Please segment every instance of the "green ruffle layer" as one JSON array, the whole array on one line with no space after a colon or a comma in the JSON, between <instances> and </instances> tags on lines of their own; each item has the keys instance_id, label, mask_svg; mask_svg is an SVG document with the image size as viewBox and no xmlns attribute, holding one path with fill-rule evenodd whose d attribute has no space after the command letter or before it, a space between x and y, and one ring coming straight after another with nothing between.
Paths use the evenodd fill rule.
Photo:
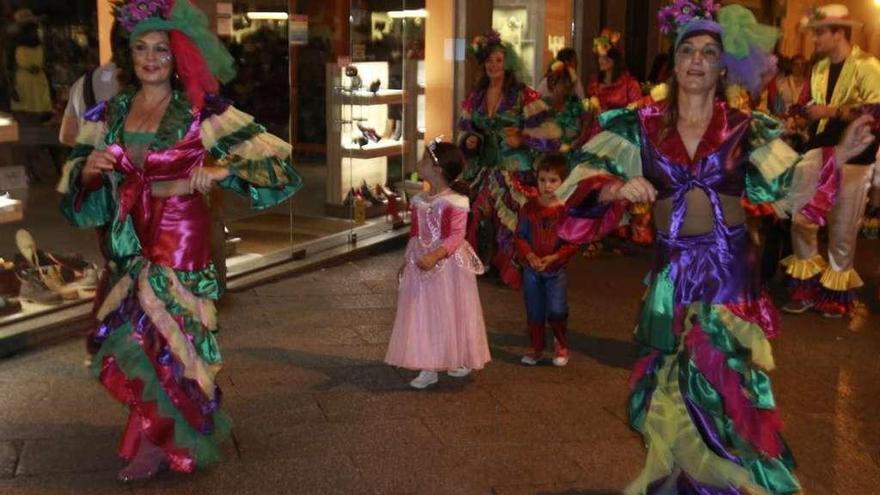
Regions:
<instances>
[{"instance_id":1,"label":"green ruffle layer","mask_svg":"<svg viewBox=\"0 0 880 495\"><path fill-rule=\"evenodd\" d=\"M174 421L174 442L176 447L186 449L195 461L198 468L220 461L219 444L228 437L232 426L232 421L220 408L213 413L214 431L209 435L204 435L194 430L176 408L159 383L152 363L134 339L131 325L127 323L112 331L93 360L92 369L96 376L100 375L103 358L113 355L120 370L128 380L140 379L144 385L140 400L144 402L156 402L159 416Z\"/></svg>"},{"instance_id":2,"label":"green ruffle layer","mask_svg":"<svg viewBox=\"0 0 880 495\"><path fill-rule=\"evenodd\" d=\"M757 483L776 493L795 493L801 488L792 473L795 466L793 459L787 447L779 458L768 458L755 451L750 444L736 433L732 420L725 415L723 397L717 392L689 358L686 352L679 350L679 382L683 394L709 415L727 448L742 461L744 466L751 471ZM740 375L742 388L750 397L753 407L763 409L775 409L775 401L767 374L751 365L749 351L739 345L736 339L726 328L720 318L716 306L705 304L693 304L688 313L694 316L714 347L726 356L725 364ZM655 278L646 296L636 338L642 345L642 358L654 350L659 350L661 356L670 354L681 347L673 332L673 288L667 272L663 271ZM643 433L651 393L657 384L656 372L644 375L635 385L629 397L629 420L631 427Z\"/></svg>"}]
</instances>

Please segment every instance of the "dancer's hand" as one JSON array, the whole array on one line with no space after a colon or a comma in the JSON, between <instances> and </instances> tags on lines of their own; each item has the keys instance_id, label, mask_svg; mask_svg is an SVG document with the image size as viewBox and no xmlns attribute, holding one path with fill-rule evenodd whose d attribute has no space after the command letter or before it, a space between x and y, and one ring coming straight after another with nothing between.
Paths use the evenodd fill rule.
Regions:
<instances>
[{"instance_id":1,"label":"dancer's hand","mask_svg":"<svg viewBox=\"0 0 880 495\"><path fill-rule=\"evenodd\" d=\"M94 150L88 156L82 170L80 180L82 185L92 184L97 178L103 174L113 170L116 162L116 157L112 154L104 150Z\"/></svg>"},{"instance_id":2,"label":"dancer's hand","mask_svg":"<svg viewBox=\"0 0 880 495\"><path fill-rule=\"evenodd\" d=\"M191 188L204 194L209 192L213 186L214 182L222 180L229 176L229 172L227 168L221 167L199 167L193 174L191 178Z\"/></svg>"},{"instance_id":3,"label":"dancer's hand","mask_svg":"<svg viewBox=\"0 0 880 495\"><path fill-rule=\"evenodd\" d=\"M836 159L839 166L845 164L851 159L862 153L875 139L871 129L871 124L875 119L870 115L864 114L853 121L847 128L842 139L835 148Z\"/></svg>"},{"instance_id":4,"label":"dancer's hand","mask_svg":"<svg viewBox=\"0 0 880 495\"><path fill-rule=\"evenodd\" d=\"M812 121L835 117L837 114L837 108L828 105L815 104L809 105L805 108L805 112L809 119Z\"/></svg>"},{"instance_id":5,"label":"dancer's hand","mask_svg":"<svg viewBox=\"0 0 880 495\"><path fill-rule=\"evenodd\" d=\"M650 202L656 201L657 191L649 181L643 177L634 177L614 191L613 200L624 200L631 203Z\"/></svg>"}]
</instances>

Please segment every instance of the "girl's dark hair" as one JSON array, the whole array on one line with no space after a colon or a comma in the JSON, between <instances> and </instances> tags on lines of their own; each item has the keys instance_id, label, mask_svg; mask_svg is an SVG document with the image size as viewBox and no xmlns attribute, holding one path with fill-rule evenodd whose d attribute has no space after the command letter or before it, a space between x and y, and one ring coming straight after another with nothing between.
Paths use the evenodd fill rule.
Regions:
<instances>
[{"instance_id":1,"label":"girl's dark hair","mask_svg":"<svg viewBox=\"0 0 880 495\"><path fill-rule=\"evenodd\" d=\"M660 140L664 139L677 128L678 114L678 84L674 68L676 63L674 54L677 50L677 45L673 50L672 61L673 67L668 84L667 100L668 104L664 117L664 125L660 135ZM722 44L721 38L718 34L708 31L695 31L685 36L679 43L679 45L689 38L701 35L707 35L713 38L717 43ZM716 97L725 98L727 86L725 77L722 74L716 87Z\"/></svg>"},{"instance_id":2,"label":"girl's dark hair","mask_svg":"<svg viewBox=\"0 0 880 495\"><path fill-rule=\"evenodd\" d=\"M569 169L567 161L564 155L558 152L550 152L541 157L537 165L537 172L540 173L542 171L556 173L563 181L569 176Z\"/></svg>"},{"instance_id":3,"label":"girl's dark hair","mask_svg":"<svg viewBox=\"0 0 880 495\"><path fill-rule=\"evenodd\" d=\"M116 41L125 41L118 47L113 45L113 60L117 68L117 79L121 91L130 88L139 88L140 84L135 73L133 59L131 49L131 42L130 38L123 38ZM182 84L177 76L176 68L172 64L171 75L171 85L173 90L183 90ZM117 31L118 34L124 34Z\"/></svg>"},{"instance_id":4,"label":"girl's dark hair","mask_svg":"<svg viewBox=\"0 0 880 495\"><path fill-rule=\"evenodd\" d=\"M548 89L552 91L555 87L558 82L568 82L573 89L574 83L571 79L569 74L567 70L560 73L556 73L549 71L546 77L547 81L547 85Z\"/></svg>"},{"instance_id":5,"label":"girl's dark hair","mask_svg":"<svg viewBox=\"0 0 880 495\"><path fill-rule=\"evenodd\" d=\"M467 197L470 193L470 189L467 183L459 179L465 165L464 156L456 145L452 143L443 141L435 144L429 144L433 149L433 155L431 155L431 151L425 150L430 156L436 156L437 160L436 165L440 167L442 176L452 190Z\"/></svg>"},{"instance_id":6,"label":"girl's dark hair","mask_svg":"<svg viewBox=\"0 0 880 495\"><path fill-rule=\"evenodd\" d=\"M556 60L563 62L577 61L577 53L574 49L569 47L566 47L559 50L556 55Z\"/></svg>"},{"instance_id":7,"label":"girl's dark hair","mask_svg":"<svg viewBox=\"0 0 880 495\"><path fill-rule=\"evenodd\" d=\"M611 71L611 82L617 81L621 75L627 71L627 68L621 52L617 47L613 47L608 50L607 55L610 58L614 61L614 65ZM600 82L603 81L606 75L606 71L599 70L599 78Z\"/></svg>"}]
</instances>

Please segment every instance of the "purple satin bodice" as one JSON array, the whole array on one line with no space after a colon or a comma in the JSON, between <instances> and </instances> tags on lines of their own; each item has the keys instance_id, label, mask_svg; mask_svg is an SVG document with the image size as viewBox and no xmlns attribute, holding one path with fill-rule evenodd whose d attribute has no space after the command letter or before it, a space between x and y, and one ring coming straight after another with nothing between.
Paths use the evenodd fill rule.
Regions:
<instances>
[{"instance_id":1,"label":"purple satin bodice","mask_svg":"<svg viewBox=\"0 0 880 495\"><path fill-rule=\"evenodd\" d=\"M640 113L642 146L641 151L643 176L650 181L657 191L658 200L672 198L673 204L669 238L677 239L687 214L687 193L697 188L705 193L713 209L714 227L720 251L725 258L728 252L726 239L730 236L730 230L726 224L719 195L741 197L745 188L745 173L749 162L748 145L749 117L742 112L730 109L723 105L716 105L712 120L693 158L689 157L683 142L677 131L667 132L662 141L662 113L658 113L656 107L648 107Z\"/></svg>"},{"instance_id":2,"label":"purple satin bodice","mask_svg":"<svg viewBox=\"0 0 880 495\"><path fill-rule=\"evenodd\" d=\"M675 288L676 302L680 304L699 301L715 304L755 299L760 291L755 284L751 267L753 254L747 233L742 226L729 227L725 220L720 195L741 197L745 189L750 147L748 139L750 119L746 114L728 107L722 103L716 103L712 120L693 158L689 157L683 142L677 131L662 132L663 116L662 107L647 107L640 112L642 145L641 150L643 176L654 186L658 193L658 199L672 199L672 215L669 233L658 233L655 272L669 266ZM679 236L680 231L687 214L687 194L696 188L705 193L712 207L714 222L712 233L694 236Z\"/></svg>"}]
</instances>

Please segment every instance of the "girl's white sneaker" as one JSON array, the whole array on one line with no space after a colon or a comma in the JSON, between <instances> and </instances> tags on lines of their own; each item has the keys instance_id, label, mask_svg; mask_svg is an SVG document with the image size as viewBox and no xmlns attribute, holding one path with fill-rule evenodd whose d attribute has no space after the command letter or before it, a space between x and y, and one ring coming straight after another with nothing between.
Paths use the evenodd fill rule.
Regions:
<instances>
[{"instance_id":1,"label":"girl's white sneaker","mask_svg":"<svg viewBox=\"0 0 880 495\"><path fill-rule=\"evenodd\" d=\"M463 366L461 367L447 370L447 374L452 377L459 378L465 377L470 374L471 370L470 368Z\"/></svg>"},{"instance_id":2,"label":"girl's white sneaker","mask_svg":"<svg viewBox=\"0 0 880 495\"><path fill-rule=\"evenodd\" d=\"M410 386L417 389L424 389L438 382L438 376L437 372L424 370L423 369L417 377L410 382Z\"/></svg>"}]
</instances>

